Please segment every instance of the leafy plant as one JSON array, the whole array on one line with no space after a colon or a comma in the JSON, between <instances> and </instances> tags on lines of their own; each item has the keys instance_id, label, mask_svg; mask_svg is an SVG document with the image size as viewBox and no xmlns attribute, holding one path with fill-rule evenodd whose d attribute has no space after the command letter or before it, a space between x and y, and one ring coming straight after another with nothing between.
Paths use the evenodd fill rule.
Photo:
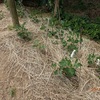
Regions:
<instances>
[{"instance_id":1,"label":"leafy plant","mask_svg":"<svg viewBox=\"0 0 100 100\"><path fill-rule=\"evenodd\" d=\"M30 41L32 38L32 33L28 31L29 30L25 28L25 23L24 23L20 26L16 26L15 28L17 32L19 37L24 40L26 41Z\"/></svg>"},{"instance_id":2,"label":"leafy plant","mask_svg":"<svg viewBox=\"0 0 100 100\"><path fill-rule=\"evenodd\" d=\"M62 59L59 63L59 68L53 72L56 74L61 75L62 75L62 74L69 78L72 78L70 77L76 76L76 68L81 67L82 66L81 62L80 64L76 58L76 61L74 63L69 59L67 58ZM56 64L51 65L55 67L56 67Z\"/></svg>"},{"instance_id":3,"label":"leafy plant","mask_svg":"<svg viewBox=\"0 0 100 100\"><path fill-rule=\"evenodd\" d=\"M90 36L91 39L99 40L100 38L100 33L99 35L100 31L100 30L99 26L100 27L99 23L95 22L92 21L89 17L83 16L76 16L72 14L68 14L67 12L66 17L62 22L61 20L61 24L63 28L64 29L68 30L68 28L71 28L73 32L74 31L76 33L82 33L84 36L84 34L88 36Z\"/></svg>"},{"instance_id":4,"label":"leafy plant","mask_svg":"<svg viewBox=\"0 0 100 100\"><path fill-rule=\"evenodd\" d=\"M76 76L76 70L73 68L65 68L64 67L63 72L66 76L70 78L74 76Z\"/></svg>"}]
</instances>

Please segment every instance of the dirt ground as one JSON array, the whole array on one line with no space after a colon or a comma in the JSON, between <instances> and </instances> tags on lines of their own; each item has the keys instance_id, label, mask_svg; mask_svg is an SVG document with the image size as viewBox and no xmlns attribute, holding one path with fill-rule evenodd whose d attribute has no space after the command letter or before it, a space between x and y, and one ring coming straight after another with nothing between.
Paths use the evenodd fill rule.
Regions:
<instances>
[{"instance_id":1,"label":"dirt ground","mask_svg":"<svg viewBox=\"0 0 100 100\"><path fill-rule=\"evenodd\" d=\"M48 37L46 37L45 32L41 30L40 29L41 24L35 24L33 23L27 18L20 19L20 23L26 22L26 25L27 29L33 33L33 40L31 42L24 42L20 39L18 37L16 31L8 29L11 27L12 23L11 18L9 12L3 4L0 4L0 11L2 11L4 15L4 17L0 22L0 100L100 100L100 80L96 75L95 68L88 68L87 60L86 59L89 53L91 53L95 52L95 54L100 55L100 44L85 38L84 37L82 47L80 51L81 55L80 60L83 66L77 70L77 75L79 79L79 85L77 88L73 85L71 81L66 78L62 79L60 77L53 75L53 70L51 67L51 61L58 62L64 57L65 57L65 54L60 44L56 45L52 44L52 39ZM45 52L43 52L37 48L33 48L33 41L34 40L37 39L42 43L46 45Z\"/></svg>"}]
</instances>

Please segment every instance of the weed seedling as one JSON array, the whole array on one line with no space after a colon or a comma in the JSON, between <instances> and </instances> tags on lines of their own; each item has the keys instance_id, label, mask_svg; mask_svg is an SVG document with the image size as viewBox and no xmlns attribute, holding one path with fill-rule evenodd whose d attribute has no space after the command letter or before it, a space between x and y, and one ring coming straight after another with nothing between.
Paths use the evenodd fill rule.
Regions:
<instances>
[{"instance_id":1,"label":"weed seedling","mask_svg":"<svg viewBox=\"0 0 100 100\"><path fill-rule=\"evenodd\" d=\"M30 41L32 38L32 33L28 31L29 30L25 28L25 23L24 23L20 26L16 26L15 28L17 32L19 37L24 40L26 41Z\"/></svg>"},{"instance_id":2,"label":"weed seedling","mask_svg":"<svg viewBox=\"0 0 100 100\"><path fill-rule=\"evenodd\" d=\"M13 88L10 90L10 94L12 98L16 95L16 90L17 89Z\"/></svg>"}]
</instances>

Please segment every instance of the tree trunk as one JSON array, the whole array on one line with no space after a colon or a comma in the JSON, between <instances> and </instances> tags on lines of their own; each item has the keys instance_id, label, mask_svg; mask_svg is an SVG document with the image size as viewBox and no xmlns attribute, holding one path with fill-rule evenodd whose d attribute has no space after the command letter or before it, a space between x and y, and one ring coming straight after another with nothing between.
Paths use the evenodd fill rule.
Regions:
<instances>
[{"instance_id":1,"label":"tree trunk","mask_svg":"<svg viewBox=\"0 0 100 100\"><path fill-rule=\"evenodd\" d=\"M7 1L11 15L13 24L15 26L19 26L20 25L19 22L17 12L15 2L15 0L7 0Z\"/></svg>"},{"instance_id":2,"label":"tree trunk","mask_svg":"<svg viewBox=\"0 0 100 100\"><path fill-rule=\"evenodd\" d=\"M58 15L56 14L59 13L59 0L55 0L55 5L54 12L54 16Z\"/></svg>"},{"instance_id":3,"label":"tree trunk","mask_svg":"<svg viewBox=\"0 0 100 100\"><path fill-rule=\"evenodd\" d=\"M3 3L3 0L0 0L0 3Z\"/></svg>"}]
</instances>

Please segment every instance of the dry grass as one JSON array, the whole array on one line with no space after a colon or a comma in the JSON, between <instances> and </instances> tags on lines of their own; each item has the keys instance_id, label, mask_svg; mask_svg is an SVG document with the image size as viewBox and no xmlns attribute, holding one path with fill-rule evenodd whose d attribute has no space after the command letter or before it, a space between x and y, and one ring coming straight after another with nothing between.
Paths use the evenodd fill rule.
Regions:
<instances>
[{"instance_id":1,"label":"dry grass","mask_svg":"<svg viewBox=\"0 0 100 100\"><path fill-rule=\"evenodd\" d=\"M40 30L40 24L34 24L28 19L20 19L20 23L25 21L27 22L26 26L33 34L33 40L30 42L24 42L20 40L16 34L16 32L8 29L8 25L12 25L10 15L4 5L0 5L0 10L2 10L5 16L0 22L0 100L99 100L100 96L100 79L97 78L95 74L95 70L87 67L88 65L86 59L89 53L96 52L96 54L100 55L100 45L94 42L84 38L84 40L80 52L82 55L80 58L80 60L83 65L81 68L77 70L77 75L79 79L79 86L80 87L76 88L73 86L71 81L70 81L66 78L62 79L57 76L53 75L53 70L51 67L51 62L53 61L57 63L66 55L62 48L61 44L56 45L51 42L56 40L51 38L47 37L46 33ZM38 48L33 47L33 43L36 39L40 41L41 44L45 45L45 48L42 50ZM14 97L12 99L10 92L12 89L16 89ZM94 88L99 88L98 90L94 91L91 90Z\"/></svg>"}]
</instances>

